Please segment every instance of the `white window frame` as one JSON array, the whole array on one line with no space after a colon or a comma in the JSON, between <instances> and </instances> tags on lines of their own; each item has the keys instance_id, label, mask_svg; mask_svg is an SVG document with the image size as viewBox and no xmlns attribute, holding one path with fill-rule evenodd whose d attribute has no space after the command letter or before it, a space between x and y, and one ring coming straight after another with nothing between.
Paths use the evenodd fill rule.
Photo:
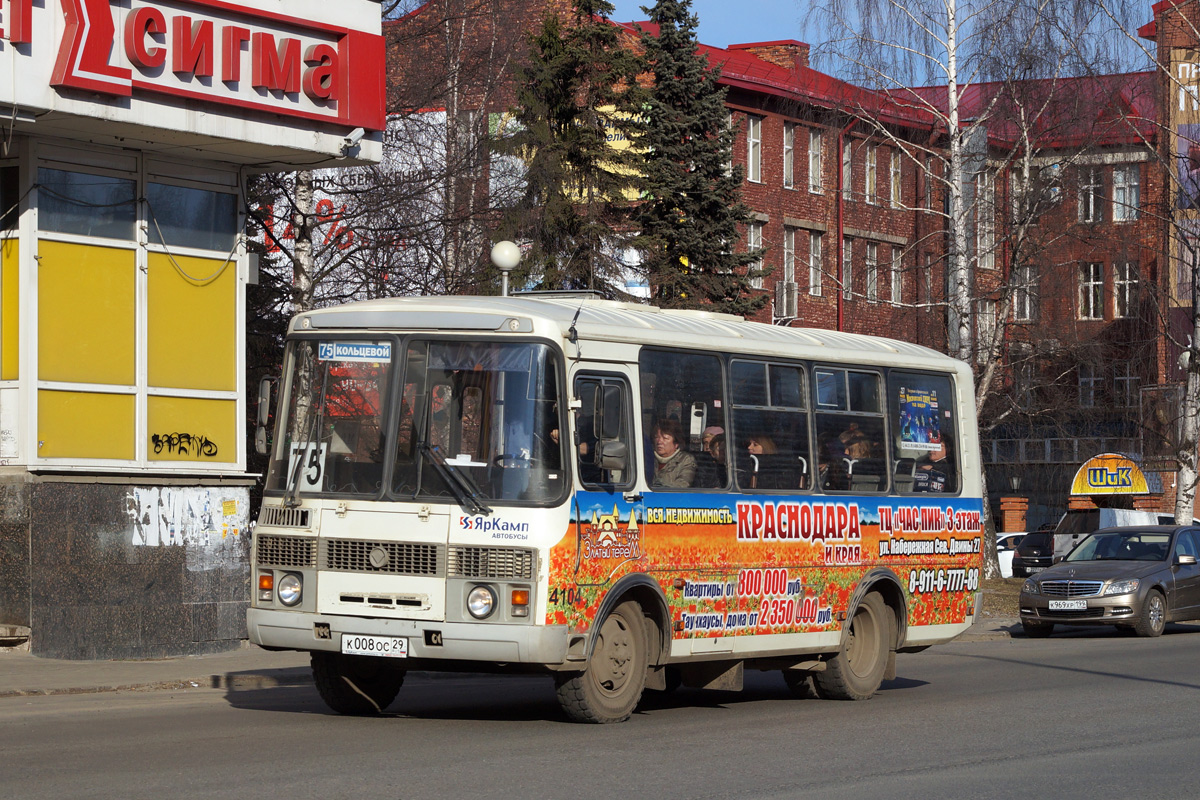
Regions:
<instances>
[{"instance_id":1,"label":"white window frame","mask_svg":"<svg viewBox=\"0 0 1200 800\"><path fill-rule=\"evenodd\" d=\"M824 132L819 129L809 130L809 174L808 178L809 192L815 194L823 194L823 152Z\"/></svg>"},{"instance_id":2,"label":"white window frame","mask_svg":"<svg viewBox=\"0 0 1200 800\"><path fill-rule=\"evenodd\" d=\"M1100 168L1092 166L1081 167L1081 177L1079 191L1079 197L1078 218L1081 223L1097 223L1102 221L1102 178Z\"/></svg>"},{"instance_id":3,"label":"white window frame","mask_svg":"<svg viewBox=\"0 0 1200 800\"><path fill-rule=\"evenodd\" d=\"M747 253L762 248L763 223L759 222L751 222L747 224L747 233L746 237L747 249ZM763 289L765 276L761 276L750 278L750 287L756 289ZM748 265L751 271L763 269L763 261L761 257Z\"/></svg>"},{"instance_id":4,"label":"white window frame","mask_svg":"<svg viewBox=\"0 0 1200 800\"><path fill-rule=\"evenodd\" d=\"M847 138L843 144L841 157L842 161L842 191L844 200L848 201L853 199L852 185L852 142Z\"/></svg>"},{"instance_id":5,"label":"white window frame","mask_svg":"<svg viewBox=\"0 0 1200 800\"><path fill-rule=\"evenodd\" d=\"M902 156L901 151L897 148L893 148L891 152L890 187L889 186L891 208L900 208L902 205Z\"/></svg>"},{"instance_id":6,"label":"white window frame","mask_svg":"<svg viewBox=\"0 0 1200 800\"><path fill-rule=\"evenodd\" d=\"M809 231L809 296L820 297L823 293L823 234L817 231Z\"/></svg>"},{"instance_id":7,"label":"white window frame","mask_svg":"<svg viewBox=\"0 0 1200 800\"><path fill-rule=\"evenodd\" d=\"M995 301L986 298L975 301L976 360L976 364L986 364L990 355L993 341L997 330L996 306Z\"/></svg>"},{"instance_id":8,"label":"white window frame","mask_svg":"<svg viewBox=\"0 0 1200 800\"><path fill-rule=\"evenodd\" d=\"M976 249L978 266L983 269L994 269L996 264L995 254L996 238L995 173L989 169L985 169L976 176Z\"/></svg>"},{"instance_id":9,"label":"white window frame","mask_svg":"<svg viewBox=\"0 0 1200 800\"><path fill-rule=\"evenodd\" d=\"M873 303L879 301L878 284L878 244L873 242L868 242L865 247L865 293L867 301Z\"/></svg>"},{"instance_id":10,"label":"white window frame","mask_svg":"<svg viewBox=\"0 0 1200 800\"><path fill-rule=\"evenodd\" d=\"M873 144L869 144L866 149L865 160L865 179L864 191L865 201L872 206L878 204L878 172L877 168L878 154L878 147Z\"/></svg>"},{"instance_id":11,"label":"white window frame","mask_svg":"<svg viewBox=\"0 0 1200 800\"><path fill-rule=\"evenodd\" d=\"M1140 217L1140 165L1136 164L1115 166L1113 173L1112 218L1114 222L1126 222L1136 220Z\"/></svg>"},{"instance_id":12,"label":"white window frame","mask_svg":"<svg viewBox=\"0 0 1200 800\"><path fill-rule=\"evenodd\" d=\"M924 161L924 182L922 201L922 207L926 210L932 210L934 193L933 188L934 184L933 159L932 155L926 155Z\"/></svg>"},{"instance_id":13,"label":"white window frame","mask_svg":"<svg viewBox=\"0 0 1200 800\"><path fill-rule=\"evenodd\" d=\"M796 124L792 122L785 122L783 136L783 188L795 189L794 173L795 159L795 140Z\"/></svg>"},{"instance_id":14,"label":"white window frame","mask_svg":"<svg viewBox=\"0 0 1200 800\"><path fill-rule=\"evenodd\" d=\"M762 117L748 113L747 118L746 138L747 144L747 180L751 182L762 183Z\"/></svg>"},{"instance_id":15,"label":"white window frame","mask_svg":"<svg viewBox=\"0 0 1200 800\"><path fill-rule=\"evenodd\" d=\"M848 237L843 237L842 277L842 286L841 288L843 300L852 300L852 239Z\"/></svg>"},{"instance_id":16,"label":"white window frame","mask_svg":"<svg viewBox=\"0 0 1200 800\"><path fill-rule=\"evenodd\" d=\"M1079 269L1079 301L1078 318L1082 320L1098 320L1103 319L1103 262L1082 262Z\"/></svg>"},{"instance_id":17,"label":"white window frame","mask_svg":"<svg viewBox=\"0 0 1200 800\"><path fill-rule=\"evenodd\" d=\"M899 305L903 300L903 286L902 253L899 247L892 247L891 270L891 302L895 305Z\"/></svg>"},{"instance_id":18,"label":"white window frame","mask_svg":"<svg viewBox=\"0 0 1200 800\"><path fill-rule=\"evenodd\" d=\"M1013 310L1013 320L1020 322L1028 322L1034 320L1036 315L1036 274L1032 264L1024 264L1016 267L1017 273L1014 283Z\"/></svg>"},{"instance_id":19,"label":"white window frame","mask_svg":"<svg viewBox=\"0 0 1200 800\"><path fill-rule=\"evenodd\" d=\"M784 226L783 254L783 282L795 283L796 279L795 270L795 236L796 228L789 226Z\"/></svg>"},{"instance_id":20,"label":"white window frame","mask_svg":"<svg viewBox=\"0 0 1200 800\"><path fill-rule=\"evenodd\" d=\"M1136 262L1123 261L1113 263L1114 318L1127 318L1132 316L1133 308L1137 293L1138 276L1137 271L1138 266Z\"/></svg>"}]
</instances>

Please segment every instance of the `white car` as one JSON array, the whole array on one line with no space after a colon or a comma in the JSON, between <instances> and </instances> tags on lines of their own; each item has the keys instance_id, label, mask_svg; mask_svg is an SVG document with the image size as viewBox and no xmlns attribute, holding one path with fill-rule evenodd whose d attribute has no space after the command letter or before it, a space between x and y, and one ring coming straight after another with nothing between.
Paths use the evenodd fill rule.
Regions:
<instances>
[{"instance_id":1,"label":"white car","mask_svg":"<svg viewBox=\"0 0 1200 800\"><path fill-rule=\"evenodd\" d=\"M1019 533L997 533L997 553L1000 567L1001 577L1006 578L1013 577L1012 563L1014 554L1017 546L1025 535L1024 531Z\"/></svg>"}]
</instances>

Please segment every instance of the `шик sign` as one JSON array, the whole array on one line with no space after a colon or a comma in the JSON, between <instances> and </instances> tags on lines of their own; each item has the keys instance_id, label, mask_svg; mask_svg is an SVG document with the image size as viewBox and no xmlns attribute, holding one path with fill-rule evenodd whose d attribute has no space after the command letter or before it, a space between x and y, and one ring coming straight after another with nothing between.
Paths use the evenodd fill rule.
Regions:
<instances>
[{"instance_id":1,"label":"\u0448\u0438\u043a sign","mask_svg":"<svg viewBox=\"0 0 1200 800\"><path fill-rule=\"evenodd\" d=\"M384 42L381 36L215 0L178 0L170 3L134 1L129 9L109 0L60 0L66 23L51 84L119 96L161 94L374 130L384 128ZM16 7L22 0L10 0Z\"/></svg>"}]
</instances>

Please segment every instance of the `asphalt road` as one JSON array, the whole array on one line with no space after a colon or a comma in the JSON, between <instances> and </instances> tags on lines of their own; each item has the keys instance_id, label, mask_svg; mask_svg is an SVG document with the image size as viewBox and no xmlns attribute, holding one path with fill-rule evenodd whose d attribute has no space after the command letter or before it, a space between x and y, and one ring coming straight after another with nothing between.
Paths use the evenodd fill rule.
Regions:
<instances>
[{"instance_id":1,"label":"asphalt road","mask_svg":"<svg viewBox=\"0 0 1200 800\"><path fill-rule=\"evenodd\" d=\"M661 796L675 798L781 798L1194 797L1199 795L1200 626L1170 626L1163 638L1147 641L1098 630L1041 640L1016 639L948 645L898 659L898 676L870 701L857 703L791 699L778 673L749 673L743 693L713 693L684 689L667 696L649 693L632 721L608 727L570 724L559 714L548 678L412 675L388 717L346 719L327 712L310 684L241 692L206 689L0 699L0 793L7 798L372 798L572 798Z\"/></svg>"}]
</instances>

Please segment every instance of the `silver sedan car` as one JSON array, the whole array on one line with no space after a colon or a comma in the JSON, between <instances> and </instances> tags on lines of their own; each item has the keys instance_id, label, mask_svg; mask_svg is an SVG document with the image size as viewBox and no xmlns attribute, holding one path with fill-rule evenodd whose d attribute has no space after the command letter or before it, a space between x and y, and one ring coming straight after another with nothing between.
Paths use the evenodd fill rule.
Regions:
<instances>
[{"instance_id":1,"label":"silver sedan car","mask_svg":"<svg viewBox=\"0 0 1200 800\"><path fill-rule=\"evenodd\" d=\"M1146 636L1160 636L1167 621L1200 619L1200 565L1196 564L1200 548L1200 528L1193 526L1138 526L1101 529L1084 538L1062 561L1025 581L1019 600L1021 624L1028 637L1048 637L1057 623L1073 625L1105 624Z\"/></svg>"}]
</instances>

